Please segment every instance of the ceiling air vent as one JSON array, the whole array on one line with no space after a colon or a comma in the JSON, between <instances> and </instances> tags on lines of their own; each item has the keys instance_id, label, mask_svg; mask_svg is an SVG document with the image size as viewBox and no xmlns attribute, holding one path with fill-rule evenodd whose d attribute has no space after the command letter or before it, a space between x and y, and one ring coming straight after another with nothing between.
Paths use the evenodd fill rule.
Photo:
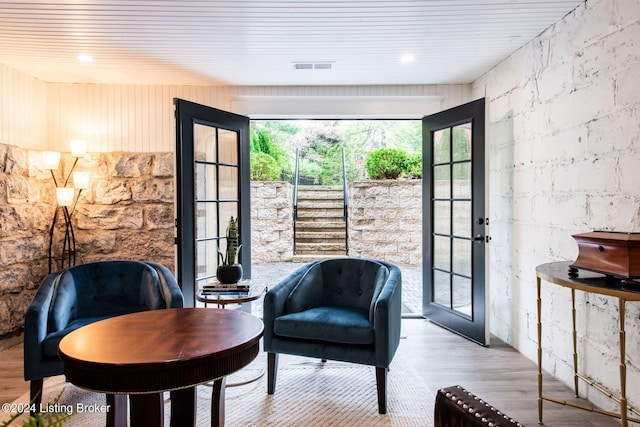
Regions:
<instances>
[{"instance_id":1,"label":"ceiling air vent","mask_svg":"<svg viewBox=\"0 0 640 427\"><path fill-rule=\"evenodd\" d=\"M299 70L312 69L314 68L314 64L308 63L294 63L294 69Z\"/></svg>"},{"instance_id":2,"label":"ceiling air vent","mask_svg":"<svg viewBox=\"0 0 640 427\"><path fill-rule=\"evenodd\" d=\"M294 62L293 64L294 70L313 70L311 69L320 70L327 70L332 69L333 62L328 62Z\"/></svg>"}]
</instances>

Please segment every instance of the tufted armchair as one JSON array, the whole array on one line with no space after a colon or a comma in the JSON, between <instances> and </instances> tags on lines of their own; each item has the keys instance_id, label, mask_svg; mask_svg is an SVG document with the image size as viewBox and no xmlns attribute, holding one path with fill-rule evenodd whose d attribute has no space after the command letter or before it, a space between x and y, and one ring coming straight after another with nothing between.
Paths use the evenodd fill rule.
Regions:
<instances>
[{"instance_id":1,"label":"tufted armchair","mask_svg":"<svg viewBox=\"0 0 640 427\"><path fill-rule=\"evenodd\" d=\"M401 315L401 273L398 267L390 263L372 260L351 258L341 258L313 262L298 269L267 292L264 301L264 348L268 355L268 394L274 394L278 357L278 353L315 357L325 360L337 360L375 366L376 376L379 413L386 414L386 394L387 372L400 341Z\"/></svg>"},{"instance_id":2,"label":"tufted armchair","mask_svg":"<svg viewBox=\"0 0 640 427\"><path fill-rule=\"evenodd\" d=\"M63 374L63 363L58 357L58 344L65 335L76 329L93 322L123 314L147 310L183 307L182 293L172 273L165 267L157 263L123 260L115 260L82 264L53 273L45 277L25 315L24 344L24 379L31 382L31 399L36 399L36 408L40 404L44 377Z\"/></svg>"}]
</instances>

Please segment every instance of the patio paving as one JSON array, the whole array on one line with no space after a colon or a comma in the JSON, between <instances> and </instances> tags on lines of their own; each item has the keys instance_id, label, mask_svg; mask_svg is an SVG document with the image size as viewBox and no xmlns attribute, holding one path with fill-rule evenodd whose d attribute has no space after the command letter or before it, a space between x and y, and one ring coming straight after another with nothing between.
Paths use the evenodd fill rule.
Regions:
<instances>
[{"instance_id":1,"label":"patio paving","mask_svg":"<svg viewBox=\"0 0 640 427\"><path fill-rule=\"evenodd\" d=\"M403 315L418 315L421 313L422 301L422 266L406 266L398 265L402 272L402 285ZM301 263L285 262L278 262L276 263L252 264L252 285L259 287L270 287L276 284L296 269L305 265ZM257 315L262 316L262 306L261 299L252 304L252 312Z\"/></svg>"}]
</instances>

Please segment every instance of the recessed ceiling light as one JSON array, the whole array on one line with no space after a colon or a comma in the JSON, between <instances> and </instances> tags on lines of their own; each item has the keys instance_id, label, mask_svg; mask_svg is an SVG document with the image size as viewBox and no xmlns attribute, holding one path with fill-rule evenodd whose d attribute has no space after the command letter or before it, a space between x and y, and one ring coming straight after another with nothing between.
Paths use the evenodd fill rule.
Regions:
<instances>
[{"instance_id":1,"label":"recessed ceiling light","mask_svg":"<svg viewBox=\"0 0 640 427\"><path fill-rule=\"evenodd\" d=\"M400 61L403 63L410 63L414 61L415 59L415 55L411 54L405 54L401 56Z\"/></svg>"},{"instance_id":2,"label":"recessed ceiling light","mask_svg":"<svg viewBox=\"0 0 640 427\"><path fill-rule=\"evenodd\" d=\"M93 62L93 58L91 55L85 54L80 54L76 57L78 61L88 63Z\"/></svg>"}]
</instances>

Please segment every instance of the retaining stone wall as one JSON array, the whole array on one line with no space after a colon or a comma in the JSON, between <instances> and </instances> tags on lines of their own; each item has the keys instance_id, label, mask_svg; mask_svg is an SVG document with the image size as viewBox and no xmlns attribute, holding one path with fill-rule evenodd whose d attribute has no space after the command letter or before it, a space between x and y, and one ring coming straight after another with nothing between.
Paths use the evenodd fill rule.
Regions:
<instances>
[{"instance_id":1,"label":"retaining stone wall","mask_svg":"<svg viewBox=\"0 0 640 427\"><path fill-rule=\"evenodd\" d=\"M349 206L349 256L379 259L402 265L422 265L422 207L421 180L370 180L354 182L348 186Z\"/></svg>"},{"instance_id":2,"label":"retaining stone wall","mask_svg":"<svg viewBox=\"0 0 640 427\"><path fill-rule=\"evenodd\" d=\"M286 262L291 261L293 257L293 186L287 182L275 182L253 181L251 185L251 225L252 263Z\"/></svg>"}]
</instances>

